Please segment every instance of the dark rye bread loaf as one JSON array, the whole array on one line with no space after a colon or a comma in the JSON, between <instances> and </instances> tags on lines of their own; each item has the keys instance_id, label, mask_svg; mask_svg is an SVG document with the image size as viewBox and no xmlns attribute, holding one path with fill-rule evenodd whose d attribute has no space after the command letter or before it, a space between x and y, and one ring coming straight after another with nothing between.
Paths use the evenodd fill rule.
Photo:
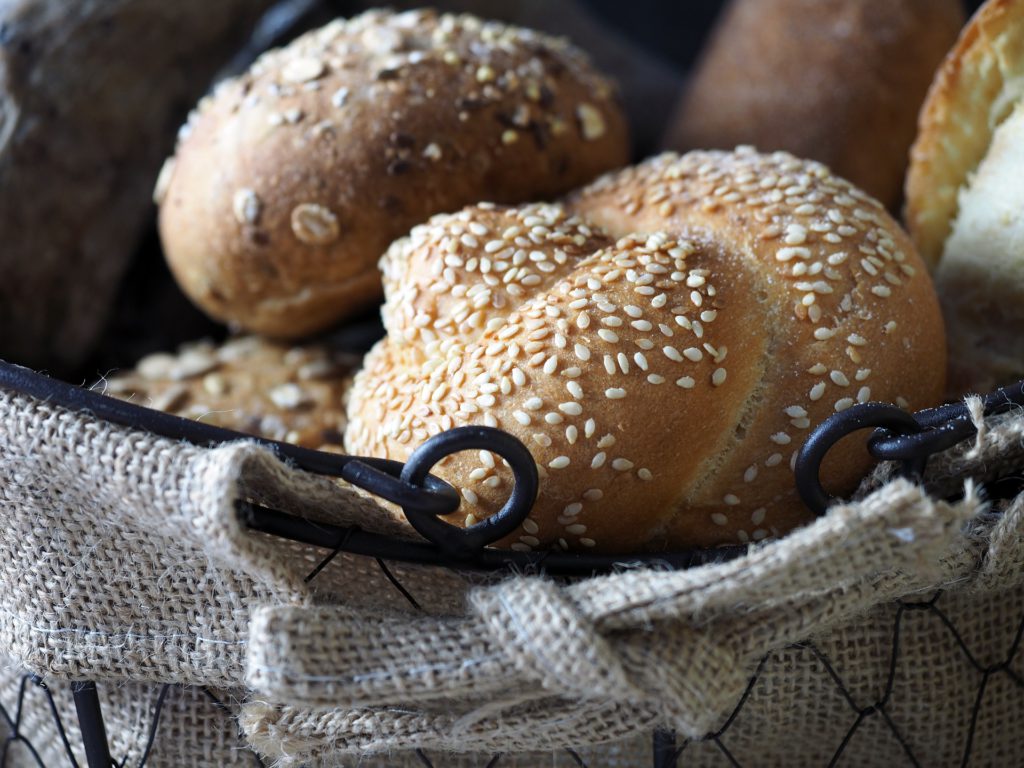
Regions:
<instances>
[{"instance_id":1,"label":"dark rye bread loaf","mask_svg":"<svg viewBox=\"0 0 1024 768\"><path fill-rule=\"evenodd\" d=\"M0 5L0 272L0 357L57 372L71 369L89 355L105 324L118 284L152 215L151 188L182 116L209 85L211 78L244 40L252 24L271 0L75 0L14 0Z\"/></svg>"}]
</instances>

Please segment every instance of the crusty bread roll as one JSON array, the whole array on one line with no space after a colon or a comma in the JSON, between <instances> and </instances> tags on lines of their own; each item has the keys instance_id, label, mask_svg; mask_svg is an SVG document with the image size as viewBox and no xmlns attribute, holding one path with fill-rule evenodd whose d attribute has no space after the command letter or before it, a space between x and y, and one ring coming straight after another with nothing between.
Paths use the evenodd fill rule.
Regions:
<instances>
[{"instance_id":1,"label":"crusty bread roll","mask_svg":"<svg viewBox=\"0 0 1024 768\"><path fill-rule=\"evenodd\" d=\"M627 160L627 131L610 83L592 69L583 55L560 39L473 18L417 11L398 14L371 12L348 21L337 21L261 58L248 73L220 87L193 115L157 189L161 235L172 271L186 292L212 316L270 336L293 337L312 332L377 301L381 293L376 262L392 240L432 214L481 200L518 201L562 193Z\"/></svg>"},{"instance_id":2,"label":"crusty bread roll","mask_svg":"<svg viewBox=\"0 0 1024 768\"><path fill-rule=\"evenodd\" d=\"M764 150L784 150L828 164L835 171L894 209L900 204L909 148L914 138L917 114L935 70L954 41L965 19L960 0L732 0L720 19L667 135L667 149L726 148L749 142Z\"/></svg>"},{"instance_id":3,"label":"crusty bread roll","mask_svg":"<svg viewBox=\"0 0 1024 768\"><path fill-rule=\"evenodd\" d=\"M945 349L941 317L927 272L907 237L878 203L819 164L746 150L662 156L600 180L561 204L506 208L479 206L435 218L392 246L383 259L386 298L383 315L388 336L371 351L351 390L346 445L353 452L403 459L430 434L467 423L497 426L519 437L533 453L543 480L536 506L518 534L504 543L518 549L553 546L620 551L743 542L782 532L808 519L794 489L790 461L813 425L859 401L895 401L913 409L937 403L943 387ZM463 491L459 523L470 524L492 513L507 495L510 473L485 451L448 457L436 470ZM833 488L848 490L867 467L863 442L842 443L825 477Z\"/></svg>"},{"instance_id":4,"label":"crusty bread roll","mask_svg":"<svg viewBox=\"0 0 1024 768\"><path fill-rule=\"evenodd\" d=\"M317 343L298 346L282 345L251 336L233 339L219 346L206 341L184 345L176 354L156 353L141 359L134 369L101 380L94 387L109 395L188 418L269 439L290 442L306 448L342 452L342 438L346 423L344 399L359 357Z\"/></svg>"},{"instance_id":5,"label":"crusty bread roll","mask_svg":"<svg viewBox=\"0 0 1024 768\"><path fill-rule=\"evenodd\" d=\"M932 266L949 329L951 394L986 390L1024 375L1024 228L1021 214L1024 196L1024 1L999 0L986 3L971 21L936 77L920 116L920 132L914 146L907 182L906 222L923 257Z\"/></svg>"}]
</instances>

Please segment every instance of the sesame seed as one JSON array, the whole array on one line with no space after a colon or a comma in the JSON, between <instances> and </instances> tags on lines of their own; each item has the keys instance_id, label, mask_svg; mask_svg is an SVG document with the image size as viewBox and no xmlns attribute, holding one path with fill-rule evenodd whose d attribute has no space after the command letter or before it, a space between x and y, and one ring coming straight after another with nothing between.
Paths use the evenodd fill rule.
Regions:
<instances>
[{"instance_id":1,"label":"sesame seed","mask_svg":"<svg viewBox=\"0 0 1024 768\"><path fill-rule=\"evenodd\" d=\"M648 364L647 360L645 356L642 352L638 352L634 354L634 361L640 369L645 371L648 370Z\"/></svg>"},{"instance_id":2,"label":"sesame seed","mask_svg":"<svg viewBox=\"0 0 1024 768\"><path fill-rule=\"evenodd\" d=\"M606 455L603 451L597 453L593 458L591 463L591 467L595 469L599 468L603 466L606 460Z\"/></svg>"},{"instance_id":3,"label":"sesame seed","mask_svg":"<svg viewBox=\"0 0 1024 768\"><path fill-rule=\"evenodd\" d=\"M756 478L758 473L758 469L756 465L752 465L744 472L743 481L748 483L753 482Z\"/></svg>"},{"instance_id":4,"label":"sesame seed","mask_svg":"<svg viewBox=\"0 0 1024 768\"><path fill-rule=\"evenodd\" d=\"M850 382L849 381L845 374L837 370L833 370L830 374L830 378L836 385L841 386L848 386Z\"/></svg>"},{"instance_id":5,"label":"sesame seed","mask_svg":"<svg viewBox=\"0 0 1024 768\"><path fill-rule=\"evenodd\" d=\"M802 245L807 240L807 229L799 224L791 224L787 226L784 244L791 246Z\"/></svg>"},{"instance_id":6,"label":"sesame seed","mask_svg":"<svg viewBox=\"0 0 1024 768\"><path fill-rule=\"evenodd\" d=\"M697 362L703 359L703 354L701 350L695 347L690 347L686 349L685 348L682 354L690 361Z\"/></svg>"},{"instance_id":7,"label":"sesame seed","mask_svg":"<svg viewBox=\"0 0 1024 768\"><path fill-rule=\"evenodd\" d=\"M605 341L609 343L615 343L619 341L618 335L612 331L603 328L598 330L598 336Z\"/></svg>"},{"instance_id":8,"label":"sesame seed","mask_svg":"<svg viewBox=\"0 0 1024 768\"><path fill-rule=\"evenodd\" d=\"M543 401L538 397L532 397L524 402L523 407L528 410L535 411L541 409L543 406Z\"/></svg>"},{"instance_id":9,"label":"sesame seed","mask_svg":"<svg viewBox=\"0 0 1024 768\"><path fill-rule=\"evenodd\" d=\"M550 412L544 415L544 419L546 423L554 425L560 424L564 421L564 417L560 414L555 412Z\"/></svg>"},{"instance_id":10,"label":"sesame seed","mask_svg":"<svg viewBox=\"0 0 1024 768\"><path fill-rule=\"evenodd\" d=\"M860 403L865 403L869 401L871 396L871 389L866 386L859 389L857 396L857 401Z\"/></svg>"},{"instance_id":11,"label":"sesame seed","mask_svg":"<svg viewBox=\"0 0 1024 768\"><path fill-rule=\"evenodd\" d=\"M781 262L786 262L796 258L806 259L811 257L811 251L805 247L785 247L780 249L776 253L776 259Z\"/></svg>"},{"instance_id":12,"label":"sesame seed","mask_svg":"<svg viewBox=\"0 0 1024 768\"><path fill-rule=\"evenodd\" d=\"M675 347L670 345L662 347L662 350L666 357L671 360L677 362L683 362L683 357Z\"/></svg>"},{"instance_id":13,"label":"sesame seed","mask_svg":"<svg viewBox=\"0 0 1024 768\"><path fill-rule=\"evenodd\" d=\"M647 381L652 384L656 385L661 384L665 382L665 378L661 375L652 373L647 376Z\"/></svg>"},{"instance_id":14,"label":"sesame seed","mask_svg":"<svg viewBox=\"0 0 1024 768\"><path fill-rule=\"evenodd\" d=\"M695 381L692 377L688 376L684 376L676 380L676 385L682 388L687 389L692 389L695 385Z\"/></svg>"},{"instance_id":15,"label":"sesame seed","mask_svg":"<svg viewBox=\"0 0 1024 768\"><path fill-rule=\"evenodd\" d=\"M592 539L588 538L580 538L579 541L580 544L588 548L596 546L596 542Z\"/></svg>"},{"instance_id":16,"label":"sesame seed","mask_svg":"<svg viewBox=\"0 0 1024 768\"><path fill-rule=\"evenodd\" d=\"M605 396L609 399L622 399L626 397L626 390L622 388L609 388L605 390Z\"/></svg>"},{"instance_id":17,"label":"sesame seed","mask_svg":"<svg viewBox=\"0 0 1024 768\"><path fill-rule=\"evenodd\" d=\"M710 515L711 519L714 524L720 526L724 526L728 524L728 519L723 513L717 512Z\"/></svg>"},{"instance_id":18,"label":"sesame seed","mask_svg":"<svg viewBox=\"0 0 1024 768\"><path fill-rule=\"evenodd\" d=\"M784 409L785 414L791 418L799 418L807 416L807 411L802 407L798 405L793 405Z\"/></svg>"},{"instance_id":19,"label":"sesame seed","mask_svg":"<svg viewBox=\"0 0 1024 768\"><path fill-rule=\"evenodd\" d=\"M776 466L782 462L783 457L781 453L773 453L765 460L764 465L769 468Z\"/></svg>"},{"instance_id":20,"label":"sesame seed","mask_svg":"<svg viewBox=\"0 0 1024 768\"><path fill-rule=\"evenodd\" d=\"M468 503L472 505L476 505L478 503L479 499L476 493L470 489L466 488L461 488L461 492L463 496Z\"/></svg>"},{"instance_id":21,"label":"sesame seed","mask_svg":"<svg viewBox=\"0 0 1024 768\"><path fill-rule=\"evenodd\" d=\"M585 346L578 343L574 345L574 350L575 354L580 360L585 362L590 359L590 350Z\"/></svg>"},{"instance_id":22,"label":"sesame seed","mask_svg":"<svg viewBox=\"0 0 1024 768\"><path fill-rule=\"evenodd\" d=\"M532 535L539 533L539 527L537 523L531 519L528 518L523 521L522 526L525 532Z\"/></svg>"},{"instance_id":23,"label":"sesame seed","mask_svg":"<svg viewBox=\"0 0 1024 768\"><path fill-rule=\"evenodd\" d=\"M570 394L575 398L579 399L583 397L584 395L582 388L576 381L570 381L566 383L566 387Z\"/></svg>"},{"instance_id":24,"label":"sesame seed","mask_svg":"<svg viewBox=\"0 0 1024 768\"><path fill-rule=\"evenodd\" d=\"M566 438L570 445L575 444L578 438L578 431L577 427L573 425L569 425L566 429L565 434Z\"/></svg>"},{"instance_id":25,"label":"sesame seed","mask_svg":"<svg viewBox=\"0 0 1024 768\"><path fill-rule=\"evenodd\" d=\"M634 463L624 458L615 458L611 463L612 468L617 471L627 471L633 468Z\"/></svg>"},{"instance_id":26,"label":"sesame seed","mask_svg":"<svg viewBox=\"0 0 1024 768\"><path fill-rule=\"evenodd\" d=\"M640 331L645 332L652 330L653 326L649 321L642 320L631 321L630 325L635 329Z\"/></svg>"},{"instance_id":27,"label":"sesame seed","mask_svg":"<svg viewBox=\"0 0 1024 768\"><path fill-rule=\"evenodd\" d=\"M616 370L614 358L610 355L603 355L603 364L606 371L609 375L613 375L617 372Z\"/></svg>"},{"instance_id":28,"label":"sesame seed","mask_svg":"<svg viewBox=\"0 0 1024 768\"><path fill-rule=\"evenodd\" d=\"M598 501L603 498L603 491L596 488L586 490L581 497L588 501ZM577 512L582 509L582 505L578 504L569 504L564 510L566 514L570 514L569 511L570 507L575 507Z\"/></svg>"},{"instance_id":29,"label":"sesame seed","mask_svg":"<svg viewBox=\"0 0 1024 768\"><path fill-rule=\"evenodd\" d=\"M578 523L572 524L566 527L566 532L575 535L580 535L586 532L587 529L585 525Z\"/></svg>"},{"instance_id":30,"label":"sesame seed","mask_svg":"<svg viewBox=\"0 0 1024 768\"><path fill-rule=\"evenodd\" d=\"M790 443L791 439L789 435L784 432L778 432L770 436L770 440L775 443L781 445L785 445Z\"/></svg>"},{"instance_id":31,"label":"sesame seed","mask_svg":"<svg viewBox=\"0 0 1024 768\"><path fill-rule=\"evenodd\" d=\"M826 386L824 382L820 382L811 387L809 394L810 400L815 401L819 400L824 394Z\"/></svg>"},{"instance_id":32,"label":"sesame seed","mask_svg":"<svg viewBox=\"0 0 1024 768\"><path fill-rule=\"evenodd\" d=\"M814 337L818 340L827 340L833 338L836 333L834 329L823 327L819 327L814 330Z\"/></svg>"},{"instance_id":33,"label":"sesame seed","mask_svg":"<svg viewBox=\"0 0 1024 768\"><path fill-rule=\"evenodd\" d=\"M558 409L567 415L574 416L582 415L582 407L579 403L570 401L559 404Z\"/></svg>"},{"instance_id":34,"label":"sesame seed","mask_svg":"<svg viewBox=\"0 0 1024 768\"><path fill-rule=\"evenodd\" d=\"M570 464L570 457L564 456L559 456L549 462L548 467L552 469L562 469L568 467Z\"/></svg>"},{"instance_id":35,"label":"sesame seed","mask_svg":"<svg viewBox=\"0 0 1024 768\"><path fill-rule=\"evenodd\" d=\"M532 420L530 416L524 412L518 410L513 412L513 418L520 424L524 426L530 425Z\"/></svg>"},{"instance_id":36,"label":"sesame seed","mask_svg":"<svg viewBox=\"0 0 1024 768\"><path fill-rule=\"evenodd\" d=\"M723 498L723 503L730 506L735 506L741 503L739 498L735 495L730 493L731 494L726 494Z\"/></svg>"},{"instance_id":37,"label":"sesame seed","mask_svg":"<svg viewBox=\"0 0 1024 768\"><path fill-rule=\"evenodd\" d=\"M871 293L879 297L885 298L891 296L891 290L888 286L882 285L876 285L871 288Z\"/></svg>"},{"instance_id":38,"label":"sesame seed","mask_svg":"<svg viewBox=\"0 0 1024 768\"><path fill-rule=\"evenodd\" d=\"M715 386L719 386L725 382L727 375L726 369L722 368L718 368L713 372L712 377L712 384Z\"/></svg>"}]
</instances>

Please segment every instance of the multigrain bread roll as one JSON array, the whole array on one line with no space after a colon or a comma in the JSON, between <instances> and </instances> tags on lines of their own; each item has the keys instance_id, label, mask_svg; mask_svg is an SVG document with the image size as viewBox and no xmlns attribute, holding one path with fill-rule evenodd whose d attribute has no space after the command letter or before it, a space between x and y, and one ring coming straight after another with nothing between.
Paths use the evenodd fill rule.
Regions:
<instances>
[{"instance_id":1,"label":"multigrain bread roll","mask_svg":"<svg viewBox=\"0 0 1024 768\"><path fill-rule=\"evenodd\" d=\"M206 341L183 346L176 354L156 353L143 358L134 369L99 381L95 388L120 399L263 438L293 443L308 448L342 452L342 437L346 424L344 399L359 357L316 344L297 346L277 344L252 336L233 339L219 346Z\"/></svg>"},{"instance_id":2,"label":"multigrain bread roll","mask_svg":"<svg viewBox=\"0 0 1024 768\"><path fill-rule=\"evenodd\" d=\"M667 149L728 148L749 142L764 150L783 150L823 162L894 210L900 203L909 147L914 139L917 114L934 72L964 23L961 0L733 0L723 13L666 137Z\"/></svg>"},{"instance_id":3,"label":"multigrain bread roll","mask_svg":"<svg viewBox=\"0 0 1024 768\"><path fill-rule=\"evenodd\" d=\"M393 245L382 260L386 297L383 314L388 336L371 351L351 390L346 445L352 452L403 459L430 434L469 423L506 429L530 447L542 479L537 505L518 533L503 543L519 550L550 546L620 551L743 542L784 532L809 518L795 492L790 464L812 426L860 401L894 401L912 409L937 403L943 388L945 349L941 318L930 280L910 241L878 203L819 164L744 150L663 156L598 181L562 204L508 208L478 206L435 218ZM463 491L458 523L471 524L495 511L509 493L510 473L491 452L451 456L435 470ZM869 463L862 442L843 443L825 477L832 488L849 490Z\"/></svg>"},{"instance_id":4,"label":"multigrain bread roll","mask_svg":"<svg viewBox=\"0 0 1024 768\"><path fill-rule=\"evenodd\" d=\"M923 257L932 267L949 329L951 394L986 390L1024 376L1024 204L1024 32L1024 1L1001 0L986 3L971 21L936 76L920 116L920 132L914 146L907 182L906 222Z\"/></svg>"},{"instance_id":5,"label":"multigrain bread roll","mask_svg":"<svg viewBox=\"0 0 1024 768\"><path fill-rule=\"evenodd\" d=\"M186 292L211 316L271 336L294 337L316 331L378 300L381 288L375 262L393 240L430 215L484 199L507 202L548 197L563 193L627 161L626 127L610 83L595 72L582 54L562 40L474 18L418 11L399 14L374 12L326 26L262 57L247 74L220 87L194 114L157 188L161 236L173 273Z\"/></svg>"}]
</instances>

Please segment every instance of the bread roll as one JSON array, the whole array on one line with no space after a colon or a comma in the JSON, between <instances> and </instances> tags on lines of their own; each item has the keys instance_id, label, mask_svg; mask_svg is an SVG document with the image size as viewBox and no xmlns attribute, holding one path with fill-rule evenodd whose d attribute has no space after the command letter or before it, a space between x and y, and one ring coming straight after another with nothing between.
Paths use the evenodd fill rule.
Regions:
<instances>
[{"instance_id":1,"label":"bread roll","mask_svg":"<svg viewBox=\"0 0 1024 768\"><path fill-rule=\"evenodd\" d=\"M876 201L816 163L746 150L665 155L600 180L562 204L507 208L477 206L433 219L393 245L384 257L386 338L372 350L351 391L346 444L351 451L403 460L427 436L464 423L497 426L519 437L532 451L542 478L537 504L519 533L503 543L518 549L545 547L623 551L743 542L781 533L809 519L795 491L790 462L811 428L829 415L862 401L894 401L912 409L935 404L941 395L946 361L942 322L928 275L907 237ZM485 451L450 457L435 470L463 491L458 523L471 524L495 511L509 492L510 473ZM862 443L843 443L826 477L832 488L849 490L866 469L869 461Z\"/></svg>"},{"instance_id":2,"label":"bread roll","mask_svg":"<svg viewBox=\"0 0 1024 768\"><path fill-rule=\"evenodd\" d=\"M920 132L914 146L907 182L906 222L924 258L932 265L949 330L951 394L986 390L1024 375L1024 229L1020 220L1024 194L1024 106L1024 1L1002 0L983 5L937 74L920 117Z\"/></svg>"},{"instance_id":3,"label":"bread roll","mask_svg":"<svg viewBox=\"0 0 1024 768\"><path fill-rule=\"evenodd\" d=\"M359 357L319 345L290 346L277 344L254 337L241 337L217 346L207 341L185 345L176 354L156 353L143 358L134 369L102 380L94 387L112 396L169 413L269 439L290 442L306 448L342 452L342 437L346 424L344 398Z\"/></svg>"},{"instance_id":4,"label":"bread roll","mask_svg":"<svg viewBox=\"0 0 1024 768\"><path fill-rule=\"evenodd\" d=\"M726 148L747 142L765 150L783 150L823 162L894 210L900 203L909 147L914 139L917 114L934 72L964 23L961 0L733 0L723 13L668 132L666 146L673 149Z\"/></svg>"},{"instance_id":5,"label":"bread roll","mask_svg":"<svg viewBox=\"0 0 1024 768\"><path fill-rule=\"evenodd\" d=\"M252 24L273 0L76 0L9 0L0 3L0 267L0 358L66 375L92 353L108 320L119 285L152 217L150 193L164 157L174 143L174 128L220 68L244 41Z\"/></svg>"},{"instance_id":6,"label":"bread roll","mask_svg":"<svg viewBox=\"0 0 1024 768\"><path fill-rule=\"evenodd\" d=\"M594 72L582 54L560 39L473 18L419 11L397 14L375 12L331 24L263 57L243 76L222 86L199 106L158 188L161 236L172 271L183 288L209 315L270 336L293 337L316 331L378 300L381 288L375 263L391 241L431 215L480 200L515 201L558 195L627 160L626 129L610 83Z\"/></svg>"}]
</instances>

